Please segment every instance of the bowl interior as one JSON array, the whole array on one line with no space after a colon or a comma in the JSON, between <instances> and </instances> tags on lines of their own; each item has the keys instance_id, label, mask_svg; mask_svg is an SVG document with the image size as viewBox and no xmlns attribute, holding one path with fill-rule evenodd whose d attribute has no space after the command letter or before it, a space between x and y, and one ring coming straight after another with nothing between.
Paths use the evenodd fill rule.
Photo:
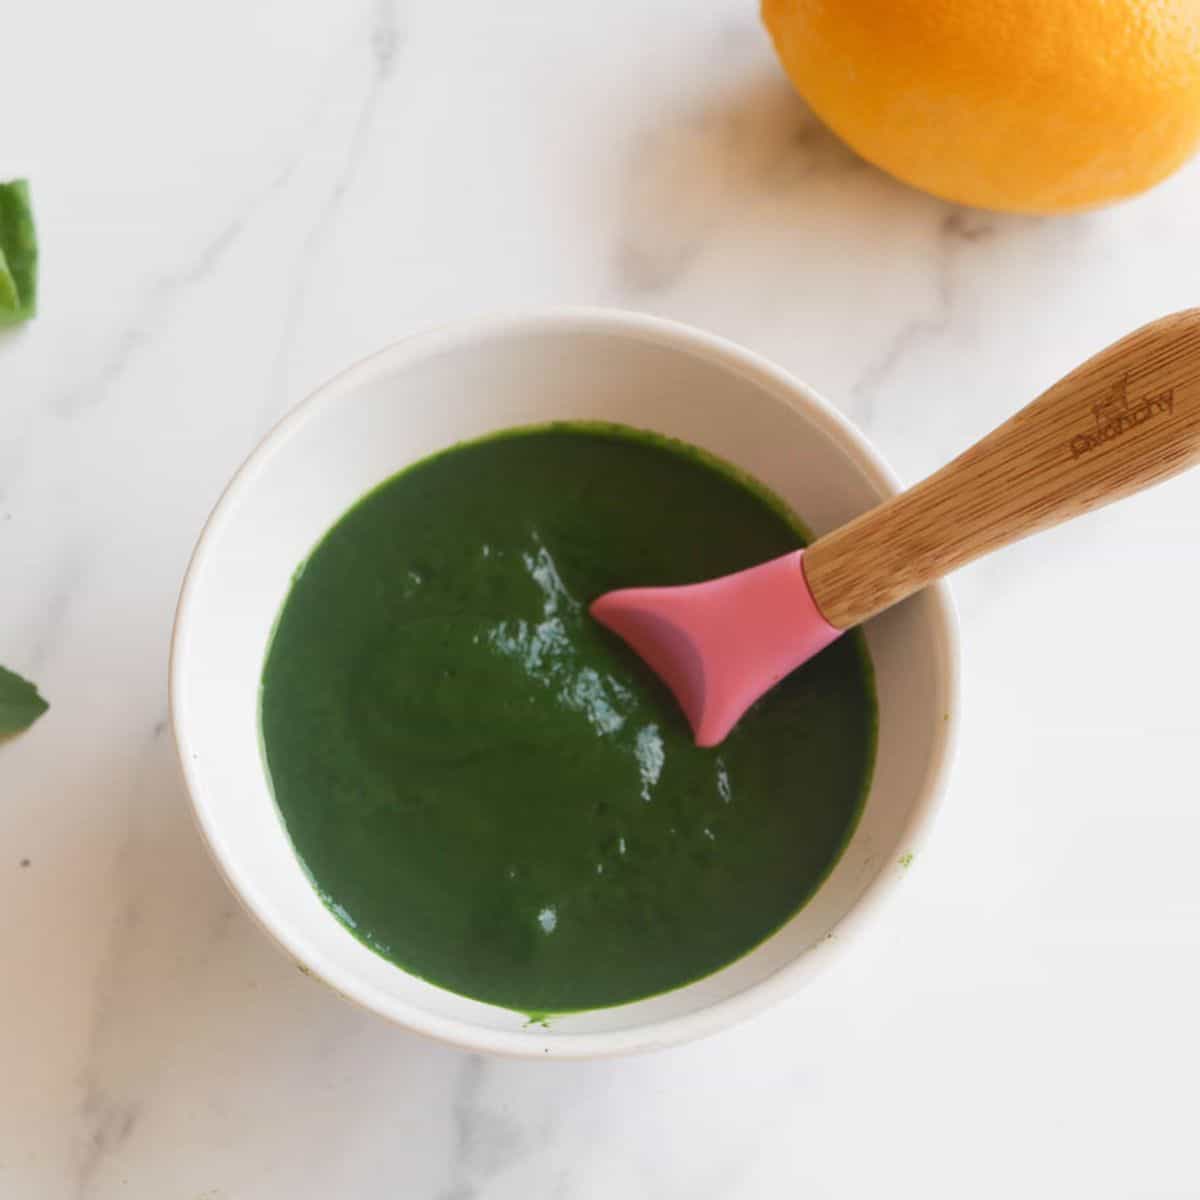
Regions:
<instances>
[{"instance_id":1,"label":"bowl interior","mask_svg":"<svg viewBox=\"0 0 1200 1200\"><path fill-rule=\"evenodd\" d=\"M615 421L681 438L738 465L779 493L817 534L851 518L894 489L889 474L863 441L818 399L767 366L714 339L643 318L577 314L480 324L401 342L332 381L283 423L246 464L224 496L201 539L181 599L172 664L172 706L177 741L200 824L224 873L253 913L291 953L342 993L414 1028L476 1047L520 1053L586 1053L642 1048L694 1035L793 987L814 971L831 949L826 935L899 871L898 860L913 848L944 760L954 677L952 621L944 594L936 590L913 599L872 624L867 634L877 678L881 723L876 768L862 820L844 856L812 901L769 941L717 974L674 992L630 1005L555 1018L548 1029L533 1027L519 1014L457 996L405 973L360 944L320 903L292 850L269 790L259 746L257 707L260 673L270 633L295 569L333 522L366 491L407 465L441 448L506 427L568 418Z\"/></svg>"}]
</instances>

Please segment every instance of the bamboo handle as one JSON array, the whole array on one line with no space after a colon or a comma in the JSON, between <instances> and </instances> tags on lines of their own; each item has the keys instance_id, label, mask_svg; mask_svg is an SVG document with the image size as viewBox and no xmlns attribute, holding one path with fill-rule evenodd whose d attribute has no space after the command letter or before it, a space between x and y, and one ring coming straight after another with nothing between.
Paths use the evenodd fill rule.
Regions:
<instances>
[{"instance_id":1,"label":"bamboo handle","mask_svg":"<svg viewBox=\"0 0 1200 1200\"><path fill-rule=\"evenodd\" d=\"M863 622L942 576L991 551L1175 475L1200 461L1200 307L1169 315L1139 329L1087 360L1005 423L929 478L813 543L802 561L812 596L829 623L843 630Z\"/></svg>"}]
</instances>

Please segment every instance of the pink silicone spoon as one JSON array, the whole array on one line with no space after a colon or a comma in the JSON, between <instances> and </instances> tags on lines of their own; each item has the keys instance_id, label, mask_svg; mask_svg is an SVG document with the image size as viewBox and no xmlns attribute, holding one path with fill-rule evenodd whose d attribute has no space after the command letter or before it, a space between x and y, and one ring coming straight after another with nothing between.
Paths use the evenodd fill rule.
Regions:
<instances>
[{"instance_id":1,"label":"pink silicone spoon","mask_svg":"<svg viewBox=\"0 0 1200 1200\"><path fill-rule=\"evenodd\" d=\"M803 549L723 578L681 587L624 589L601 596L590 606L593 617L626 640L666 682L682 706L700 746L718 745L754 700L846 631L887 609L933 581L984 554L1165 479L1200 461L1200 310L1176 313L1140 328L1086 361L997 429L933 475Z\"/></svg>"}]
</instances>

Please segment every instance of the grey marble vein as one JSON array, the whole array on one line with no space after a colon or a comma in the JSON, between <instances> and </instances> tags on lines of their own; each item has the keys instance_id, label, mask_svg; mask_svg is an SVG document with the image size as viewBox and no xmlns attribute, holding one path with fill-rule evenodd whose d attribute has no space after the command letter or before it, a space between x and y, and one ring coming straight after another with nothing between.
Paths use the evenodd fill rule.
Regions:
<instances>
[{"instance_id":1,"label":"grey marble vein","mask_svg":"<svg viewBox=\"0 0 1200 1200\"><path fill-rule=\"evenodd\" d=\"M273 382L262 417L264 422L287 406L287 369L308 295L315 263L320 251L331 235L347 196L362 165L386 87L395 73L405 38L395 0L373 0L372 15L367 39L372 66L371 75L356 117L342 164L297 251L295 273L291 284L273 371Z\"/></svg>"},{"instance_id":2,"label":"grey marble vein","mask_svg":"<svg viewBox=\"0 0 1200 1200\"><path fill-rule=\"evenodd\" d=\"M135 753L130 786L124 812L125 828L113 861L111 876L113 886L123 891L96 973L91 993L90 1028L81 1060L79 1083L80 1099L76 1113L76 1137L75 1188L77 1200L87 1200L104 1163L128 1141L135 1131L142 1107L127 1079L122 1087L124 1038L137 1017L130 997L145 998L129 969L145 936L146 897L141 862L146 853L145 831L140 828L139 807L148 792L150 801L159 799L156 789L149 786L154 781L157 758L168 753L159 740L157 724Z\"/></svg>"},{"instance_id":3,"label":"grey marble vein","mask_svg":"<svg viewBox=\"0 0 1200 1200\"><path fill-rule=\"evenodd\" d=\"M403 34L396 0L375 0L369 40L376 66L376 75L381 81L392 77L403 41Z\"/></svg>"},{"instance_id":4,"label":"grey marble vein","mask_svg":"<svg viewBox=\"0 0 1200 1200\"><path fill-rule=\"evenodd\" d=\"M77 1114L79 1130L76 1169L76 1193L79 1200L85 1200L101 1163L128 1139L137 1124L138 1108L132 1100L115 1095L106 1083L98 1062L102 1048L118 1015L116 1006L120 968L127 948L135 938L140 919L139 906L131 900L123 909L113 930L108 950L100 966L94 997L93 1020L85 1056L81 1082L82 1095ZM121 862L128 856L132 843L131 829L118 858Z\"/></svg>"},{"instance_id":5,"label":"grey marble vein","mask_svg":"<svg viewBox=\"0 0 1200 1200\"><path fill-rule=\"evenodd\" d=\"M81 597L91 564L91 546L86 540L74 538L57 557L54 566L47 579L40 608L40 617L34 630L25 636L31 647L27 660L29 668L36 673L52 658L69 620L72 608Z\"/></svg>"},{"instance_id":6,"label":"grey marble vein","mask_svg":"<svg viewBox=\"0 0 1200 1200\"><path fill-rule=\"evenodd\" d=\"M138 355L157 339L161 330L168 324L178 301L190 289L210 276L244 237L275 198L285 191L308 150L306 137L312 119L303 122L302 132L266 180L222 227L204 242L198 253L182 265L161 275L148 286L143 299L93 371L83 382L68 389L51 404L52 409L58 417L68 419L100 403ZM323 95L314 108L323 108L326 99Z\"/></svg>"},{"instance_id":7,"label":"grey marble vein","mask_svg":"<svg viewBox=\"0 0 1200 1200\"><path fill-rule=\"evenodd\" d=\"M911 354L944 334L953 320L956 300L955 273L961 248L990 239L998 233L998 219L964 208L954 207L945 212L938 225L935 241L933 264L935 303L932 311L911 318L903 322L881 351L866 366L850 390L857 403L855 414L861 425L871 421L876 395L898 368Z\"/></svg>"},{"instance_id":8,"label":"grey marble vein","mask_svg":"<svg viewBox=\"0 0 1200 1200\"><path fill-rule=\"evenodd\" d=\"M481 1098L486 1066L484 1058L474 1055L465 1060L454 1094L451 1113L454 1136L448 1183L438 1194L437 1200L471 1200L478 1195L480 1186L523 1155L527 1149L525 1130L519 1122L483 1104Z\"/></svg>"},{"instance_id":9,"label":"grey marble vein","mask_svg":"<svg viewBox=\"0 0 1200 1200\"><path fill-rule=\"evenodd\" d=\"M107 1194L100 1178L107 1163L134 1137L147 1110L160 1067L161 1042L146 1032L163 1013L179 1013L181 997L200 974L239 912L233 899L203 867L203 879L211 886L212 902L175 905L163 896L164 864L170 862L174 880L181 862L204 862L181 797L174 751L163 737L167 725L161 717L145 729L130 755L128 783L113 795L125 794L125 827L108 876L119 898L90 991L90 1025L77 1079L79 1100L74 1113L74 1179L76 1200ZM165 967L155 951L164 943L186 948L186 969ZM132 1051L135 1034L147 1040Z\"/></svg>"},{"instance_id":10,"label":"grey marble vein","mask_svg":"<svg viewBox=\"0 0 1200 1200\"><path fill-rule=\"evenodd\" d=\"M635 141L629 164L626 211L613 259L616 281L634 294L659 293L680 283L711 241L723 231L750 222L756 202L774 194L802 189L813 176L865 170L865 163L833 135L774 68L746 71L712 97L698 102L665 124L645 130ZM722 33L722 46L741 29Z\"/></svg>"},{"instance_id":11,"label":"grey marble vein","mask_svg":"<svg viewBox=\"0 0 1200 1200\"><path fill-rule=\"evenodd\" d=\"M175 302L184 291L205 278L215 269L238 240L265 200L285 186L294 164L287 164L249 204L246 209L231 219L209 240L189 263L156 279L148 288L144 299L126 328L119 334L94 373L83 383L67 391L54 402L53 411L60 417L69 418L101 402L114 382L123 374L133 359L154 340L160 328L168 321Z\"/></svg>"},{"instance_id":12,"label":"grey marble vein","mask_svg":"<svg viewBox=\"0 0 1200 1200\"><path fill-rule=\"evenodd\" d=\"M125 1143L133 1132L140 1115L140 1108L135 1104L118 1100L96 1085L90 1083L79 1112L85 1129L77 1169L77 1194L81 1200L86 1197L101 1162Z\"/></svg>"}]
</instances>

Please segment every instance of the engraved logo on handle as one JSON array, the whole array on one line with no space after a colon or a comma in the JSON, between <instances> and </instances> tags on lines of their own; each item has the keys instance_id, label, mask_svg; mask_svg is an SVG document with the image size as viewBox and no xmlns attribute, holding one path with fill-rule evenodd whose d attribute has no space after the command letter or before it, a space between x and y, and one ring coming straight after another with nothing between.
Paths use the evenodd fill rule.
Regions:
<instances>
[{"instance_id":1,"label":"engraved logo on handle","mask_svg":"<svg viewBox=\"0 0 1200 1200\"><path fill-rule=\"evenodd\" d=\"M1124 375L1114 383L1107 396L1091 406L1096 428L1076 435L1068 442L1072 457L1077 460L1089 452L1156 417L1174 412L1174 389L1169 389L1147 396L1136 402L1131 402L1128 396L1128 376Z\"/></svg>"}]
</instances>

